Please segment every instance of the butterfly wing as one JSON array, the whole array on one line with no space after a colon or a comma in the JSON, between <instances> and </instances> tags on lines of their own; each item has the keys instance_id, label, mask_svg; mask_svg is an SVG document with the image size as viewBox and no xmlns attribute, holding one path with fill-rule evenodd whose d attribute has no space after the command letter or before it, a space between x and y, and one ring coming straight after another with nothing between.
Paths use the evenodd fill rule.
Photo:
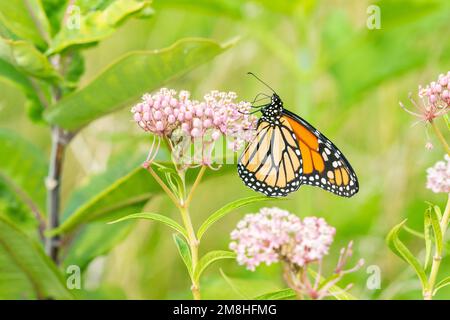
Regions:
<instances>
[{"instance_id":1,"label":"butterfly wing","mask_svg":"<svg viewBox=\"0 0 450 320\"><path fill-rule=\"evenodd\" d=\"M281 119L275 123L270 123L260 119L257 128L257 132L253 140L249 143L239 159L238 168L238 173L246 185L254 190L265 194L269 196L285 196L289 193L298 189L300 185L300 177L302 170L302 161L300 151L295 134L287 119Z\"/></svg>"},{"instance_id":2,"label":"butterfly wing","mask_svg":"<svg viewBox=\"0 0 450 320\"><path fill-rule=\"evenodd\" d=\"M320 187L337 195L346 197L350 197L357 193L359 189L357 177L349 162L337 147L321 133L305 120L284 108L282 119L289 123L297 139L302 159L302 171L300 179L300 184L307 184Z\"/></svg>"}]
</instances>

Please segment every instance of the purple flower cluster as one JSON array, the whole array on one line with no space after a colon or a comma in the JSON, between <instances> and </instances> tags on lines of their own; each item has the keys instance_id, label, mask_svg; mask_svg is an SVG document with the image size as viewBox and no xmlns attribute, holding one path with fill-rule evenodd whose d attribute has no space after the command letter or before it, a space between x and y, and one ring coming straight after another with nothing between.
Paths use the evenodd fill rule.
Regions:
<instances>
[{"instance_id":1,"label":"purple flower cluster","mask_svg":"<svg viewBox=\"0 0 450 320\"><path fill-rule=\"evenodd\" d=\"M440 74L437 81L432 82L424 88L419 86L419 96L422 98L427 98L430 104L434 105L438 108L448 108L450 105L450 71L448 71L447 74Z\"/></svg>"},{"instance_id":2,"label":"purple flower cluster","mask_svg":"<svg viewBox=\"0 0 450 320\"><path fill-rule=\"evenodd\" d=\"M236 151L253 137L257 118L249 114L251 106L250 102L236 102L237 95L233 92L226 92L213 91L205 95L203 101L191 100L189 91L180 91L178 95L175 90L163 88L154 94L144 94L141 102L131 108L135 122L144 130L160 136L170 137L175 131L180 130L184 136L192 140L199 138L215 141L222 135L231 139L230 148Z\"/></svg>"},{"instance_id":3,"label":"purple flower cluster","mask_svg":"<svg viewBox=\"0 0 450 320\"><path fill-rule=\"evenodd\" d=\"M296 265L302 267L311 262L320 260L327 254L335 233L335 229L327 224L323 218L310 217L304 218L303 221L298 217L284 210L277 208L263 208L256 214L247 214L238 224L236 229L232 231L231 238L230 249L236 252L238 263L247 267L247 269L254 271L256 267L262 263L271 264L283 260Z\"/></svg>"},{"instance_id":4,"label":"purple flower cluster","mask_svg":"<svg viewBox=\"0 0 450 320\"><path fill-rule=\"evenodd\" d=\"M427 122L431 122L436 118L447 114L450 108L450 71L445 74L439 75L438 80L432 82L425 87L419 86L418 96L421 98L421 102L417 103L410 94L410 99L417 111L408 110L400 101L400 106L407 112L417 117L422 121Z\"/></svg>"},{"instance_id":5,"label":"purple flower cluster","mask_svg":"<svg viewBox=\"0 0 450 320\"><path fill-rule=\"evenodd\" d=\"M426 187L436 193L450 193L450 157L447 155L445 155L445 161L439 161L432 167L427 169L427 180Z\"/></svg>"}]
</instances>

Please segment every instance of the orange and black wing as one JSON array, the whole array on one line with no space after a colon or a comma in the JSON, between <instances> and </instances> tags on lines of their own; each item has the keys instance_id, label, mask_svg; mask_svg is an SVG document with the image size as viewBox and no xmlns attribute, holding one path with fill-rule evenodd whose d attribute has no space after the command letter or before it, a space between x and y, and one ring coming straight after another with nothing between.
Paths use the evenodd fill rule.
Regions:
<instances>
[{"instance_id":1,"label":"orange and black wing","mask_svg":"<svg viewBox=\"0 0 450 320\"><path fill-rule=\"evenodd\" d=\"M238 168L238 173L246 185L254 190L265 194L269 196L285 196L289 193L298 189L301 183L300 179L302 170L302 160L296 137L287 119L281 119L276 123L270 123L262 120L258 121L257 132L253 140L249 143L239 159Z\"/></svg>"},{"instance_id":2,"label":"orange and black wing","mask_svg":"<svg viewBox=\"0 0 450 320\"><path fill-rule=\"evenodd\" d=\"M319 187L338 195L346 197L350 197L357 193L359 188L357 177L349 162L337 147L321 133L306 121L288 110L284 109L281 119L288 122L294 133L300 150L302 161L302 170L300 178L300 184L307 184Z\"/></svg>"}]
</instances>

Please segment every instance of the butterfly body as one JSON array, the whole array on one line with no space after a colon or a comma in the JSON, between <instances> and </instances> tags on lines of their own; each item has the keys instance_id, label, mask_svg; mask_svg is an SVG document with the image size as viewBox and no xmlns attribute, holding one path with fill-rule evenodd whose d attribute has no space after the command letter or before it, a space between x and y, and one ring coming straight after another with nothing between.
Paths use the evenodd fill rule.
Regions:
<instances>
[{"instance_id":1,"label":"butterfly body","mask_svg":"<svg viewBox=\"0 0 450 320\"><path fill-rule=\"evenodd\" d=\"M355 173L348 161L334 144L310 124L300 117L284 108L283 103L279 96L275 93L271 97L270 103L262 106L261 111L262 115L258 122L255 137L248 145L239 159L238 172L244 183L249 187L268 196L276 197L285 196L295 191L303 184L316 186L340 196L347 197L353 196L359 189L358 181Z\"/></svg>"}]
</instances>

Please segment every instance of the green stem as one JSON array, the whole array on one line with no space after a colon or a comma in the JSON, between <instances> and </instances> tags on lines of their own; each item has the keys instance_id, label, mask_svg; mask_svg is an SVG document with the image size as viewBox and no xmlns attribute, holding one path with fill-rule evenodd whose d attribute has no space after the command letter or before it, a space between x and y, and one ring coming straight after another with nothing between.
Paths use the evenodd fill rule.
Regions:
<instances>
[{"instance_id":1,"label":"green stem","mask_svg":"<svg viewBox=\"0 0 450 320\"><path fill-rule=\"evenodd\" d=\"M147 169L147 170L153 177L161 187L166 193L172 201L177 207L180 207L180 202L170 189L167 186L153 169L150 164Z\"/></svg>"},{"instance_id":2,"label":"green stem","mask_svg":"<svg viewBox=\"0 0 450 320\"><path fill-rule=\"evenodd\" d=\"M442 249L438 251L437 247L434 255L427 290L425 290L423 295L425 300L432 300L434 288L439 270L442 257ZM449 194L445 210L440 223L441 232L444 238L446 233L450 217L450 194Z\"/></svg>"},{"instance_id":3,"label":"green stem","mask_svg":"<svg viewBox=\"0 0 450 320\"><path fill-rule=\"evenodd\" d=\"M187 197L185 202L185 206L189 206L190 203L192 199L194 192L199 184L206 170L207 166L202 166L190 191Z\"/></svg>"},{"instance_id":4,"label":"green stem","mask_svg":"<svg viewBox=\"0 0 450 320\"><path fill-rule=\"evenodd\" d=\"M157 182L166 193L176 206L179 209L183 223L188 235L188 243L190 248L192 265L191 266L192 271L195 271L199 260L198 255L199 240L197 239L189 212L189 204L191 200L193 192L200 182L206 168L207 167L202 167L186 200L177 198L169 188L149 165L147 169L152 175ZM201 299L199 281L191 277L192 284L191 289L194 299L199 300ZM185 180L183 172L177 170L184 185ZM186 189L185 184L182 189Z\"/></svg>"},{"instance_id":5,"label":"green stem","mask_svg":"<svg viewBox=\"0 0 450 320\"><path fill-rule=\"evenodd\" d=\"M439 129L434 121L430 121L431 125L436 135L443 146L447 154L450 156L450 148L444 137L442 133Z\"/></svg>"},{"instance_id":6,"label":"green stem","mask_svg":"<svg viewBox=\"0 0 450 320\"><path fill-rule=\"evenodd\" d=\"M191 253L192 265L192 269L194 273L198 263L198 250L199 242L197 238L193 227L188 208L184 206L179 207L183 223L187 231L188 235L188 240ZM200 292L199 281L193 278L192 279L192 284L191 289L193 296L195 300L201 300Z\"/></svg>"}]
</instances>

